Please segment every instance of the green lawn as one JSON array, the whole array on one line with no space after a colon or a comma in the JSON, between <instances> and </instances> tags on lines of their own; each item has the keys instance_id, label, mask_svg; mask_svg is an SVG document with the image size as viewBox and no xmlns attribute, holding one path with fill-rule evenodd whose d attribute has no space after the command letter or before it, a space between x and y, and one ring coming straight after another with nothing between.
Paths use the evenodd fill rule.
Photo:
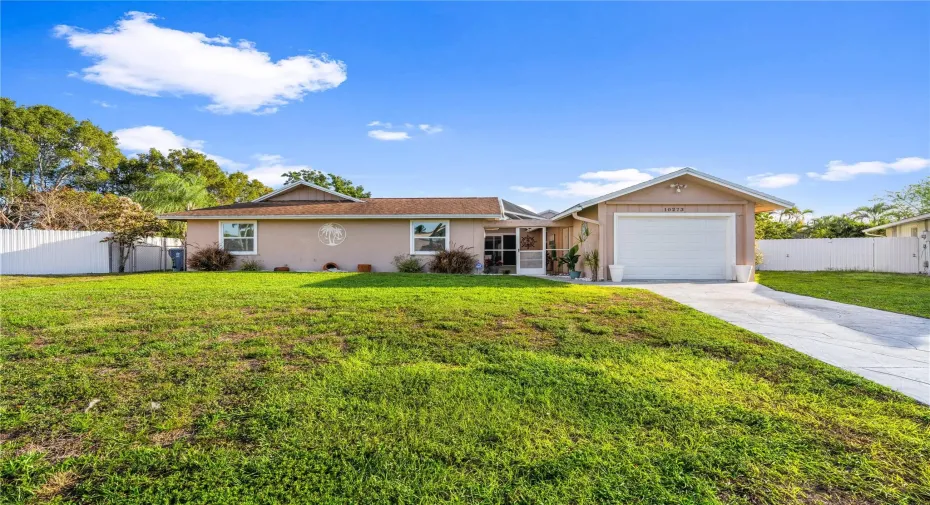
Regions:
<instances>
[{"instance_id":1,"label":"green lawn","mask_svg":"<svg viewBox=\"0 0 930 505\"><path fill-rule=\"evenodd\" d=\"M500 503L790 503L930 503L930 409L902 395L646 291L574 285L512 276L458 276L389 274L185 273L49 278L3 278L0 287L3 333L0 343L0 502L107 503Z\"/></svg>"},{"instance_id":2,"label":"green lawn","mask_svg":"<svg viewBox=\"0 0 930 505\"><path fill-rule=\"evenodd\" d=\"M756 274L758 283L776 290L910 315L930 318L930 276L886 273L837 271L825 272L787 272L763 271Z\"/></svg>"}]
</instances>

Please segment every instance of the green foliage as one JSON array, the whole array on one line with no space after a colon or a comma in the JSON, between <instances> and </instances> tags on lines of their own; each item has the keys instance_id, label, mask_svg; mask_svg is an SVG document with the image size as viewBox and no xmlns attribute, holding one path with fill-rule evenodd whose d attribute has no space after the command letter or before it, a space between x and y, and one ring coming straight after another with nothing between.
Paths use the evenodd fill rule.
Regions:
<instances>
[{"instance_id":1,"label":"green foliage","mask_svg":"<svg viewBox=\"0 0 930 505\"><path fill-rule=\"evenodd\" d=\"M355 185L349 180L337 175L311 169L302 169L304 170L290 171L281 175L286 178L285 184L290 184L299 181L306 181L321 187L327 188L343 194L357 198L371 198L371 193L364 190L364 187L360 185Z\"/></svg>"},{"instance_id":2,"label":"green foliage","mask_svg":"<svg viewBox=\"0 0 930 505\"><path fill-rule=\"evenodd\" d=\"M597 282L600 263L599 250L595 248L584 253L582 259L584 264L588 265L592 272L592 280Z\"/></svg>"},{"instance_id":3,"label":"green foliage","mask_svg":"<svg viewBox=\"0 0 930 505\"><path fill-rule=\"evenodd\" d=\"M580 256L578 252L579 250L579 245L577 244L571 247L564 255L558 258L559 265L566 265L569 271L575 271L575 268L579 260Z\"/></svg>"},{"instance_id":4,"label":"green foliage","mask_svg":"<svg viewBox=\"0 0 930 505\"><path fill-rule=\"evenodd\" d=\"M227 251L219 247L218 242L211 245L198 249L192 254L188 258L187 262L190 269L198 271L225 271L231 269L235 263L235 257Z\"/></svg>"},{"instance_id":5,"label":"green foliage","mask_svg":"<svg viewBox=\"0 0 930 505\"><path fill-rule=\"evenodd\" d=\"M894 209L889 203L880 201L868 206L860 206L848 215L859 221L865 222L872 226L877 226L889 222Z\"/></svg>"},{"instance_id":6,"label":"green foliage","mask_svg":"<svg viewBox=\"0 0 930 505\"><path fill-rule=\"evenodd\" d=\"M757 242L754 245L754 263L756 266L761 265L764 261L764 255L759 246Z\"/></svg>"},{"instance_id":7,"label":"green foliage","mask_svg":"<svg viewBox=\"0 0 930 505\"><path fill-rule=\"evenodd\" d=\"M861 222L847 216L834 216L830 215L814 219L809 222L806 227L807 236L811 238L846 238L865 237L863 231L873 225Z\"/></svg>"},{"instance_id":8,"label":"green foliage","mask_svg":"<svg viewBox=\"0 0 930 505\"><path fill-rule=\"evenodd\" d=\"M756 273L758 283L777 290L850 304L921 317L930 318L930 277L925 275L866 272L798 272L765 271Z\"/></svg>"},{"instance_id":9,"label":"green foliage","mask_svg":"<svg viewBox=\"0 0 930 505\"><path fill-rule=\"evenodd\" d=\"M256 272L264 270L262 262L256 259L249 258L243 260L240 264L240 271Z\"/></svg>"},{"instance_id":10,"label":"green foliage","mask_svg":"<svg viewBox=\"0 0 930 505\"><path fill-rule=\"evenodd\" d=\"M456 247L453 243L448 250L438 250L429 260L429 270L434 273L457 274L472 274L479 258L470 251L474 248L461 246Z\"/></svg>"},{"instance_id":11,"label":"green foliage","mask_svg":"<svg viewBox=\"0 0 930 505\"><path fill-rule=\"evenodd\" d=\"M107 190L120 195L129 195L153 190L152 186L159 182L159 174L172 174L189 181L196 180L199 185L203 185L212 200L204 201L208 205L223 205L252 200L273 190L255 179L250 180L247 175L241 172L226 173L216 162L202 153L191 149L171 150L166 155L155 149L125 160L117 167L107 183Z\"/></svg>"},{"instance_id":12,"label":"green foliage","mask_svg":"<svg viewBox=\"0 0 930 505\"><path fill-rule=\"evenodd\" d=\"M929 177L910 185L899 191L888 191L883 201L887 203L891 208L889 214L896 219L904 219L915 216L930 213L930 177Z\"/></svg>"},{"instance_id":13,"label":"green foliage","mask_svg":"<svg viewBox=\"0 0 930 505\"><path fill-rule=\"evenodd\" d=\"M73 116L47 105L17 106L15 102L7 98L0 98L0 161L2 168L3 190L8 191L18 180L30 191L43 192L69 187L84 190L95 190L107 180L109 173L123 157L117 146L117 140L110 132L106 132L89 121L77 121Z\"/></svg>"},{"instance_id":14,"label":"green foliage","mask_svg":"<svg viewBox=\"0 0 930 505\"><path fill-rule=\"evenodd\" d=\"M115 197L109 194L109 198L104 199L106 205L101 209L98 225L101 229L111 232L110 236L103 240L118 245L118 257L119 272L125 272L125 264L131 251L142 239L153 236L162 231L163 225L152 212L142 208L142 206L126 197Z\"/></svg>"},{"instance_id":15,"label":"green foliage","mask_svg":"<svg viewBox=\"0 0 930 505\"><path fill-rule=\"evenodd\" d=\"M394 257L392 263L399 273L423 273L424 267L419 258L408 254L402 254Z\"/></svg>"},{"instance_id":16,"label":"green foliage","mask_svg":"<svg viewBox=\"0 0 930 505\"><path fill-rule=\"evenodd\" d=\"M5 278L0 285L2 443L0 453L0 502L124 504L163 503L593 503L654 504L925 503L930 489L925 469L930 467L930 409L889 389L644 290L573 285L517 276L444 276L440 275L188 272L105 276Z\"/></svg>"},{"instance_id":17,"label":"green foliage","mask_svg":"<svg viewBox=\"0 0 930 505\"><path fill-rule=\"evenodd\" d=\"M208 207L215 204L215 199L207 190L206 180L202 175L190 173L180 174L169 172L160 172L155 174L151 181L146 184L146 189L137 191L131 195L132 199L148 209L158 214ZM183 237L186 229L185 222L167 222L164 232L165 236Z\"/></svg>"}]
</instances>

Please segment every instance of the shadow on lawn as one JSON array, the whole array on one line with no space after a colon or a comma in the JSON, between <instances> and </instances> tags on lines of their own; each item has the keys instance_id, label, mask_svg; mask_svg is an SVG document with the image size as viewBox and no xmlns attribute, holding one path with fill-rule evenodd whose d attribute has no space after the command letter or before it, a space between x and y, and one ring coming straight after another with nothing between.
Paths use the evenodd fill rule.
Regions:
<instances>
[{"instance_id":1,"label":"shadow on lawn","mask_svg":"<svg viewBox=\"0 0 930 505\"><path fill-rule=\"evenodd\" d=\"M302 285L303 288L409 288L417 287L448 288L507 288L530 289L565 289L571 286L566 283L558 283L536 278L515 276L460 275L442 274L401 274L358 273L354 274L332 274L332 278L326 274L319 274L321 280Z\"/></svg>"}]
</instances>

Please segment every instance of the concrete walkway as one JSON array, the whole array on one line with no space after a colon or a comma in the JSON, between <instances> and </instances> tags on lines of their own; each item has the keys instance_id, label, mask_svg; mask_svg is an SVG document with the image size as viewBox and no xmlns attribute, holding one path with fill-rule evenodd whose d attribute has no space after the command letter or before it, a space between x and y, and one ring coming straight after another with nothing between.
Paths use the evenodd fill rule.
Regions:
<instances>
[{"instance_id":1,"label":"concrete walkway","mask_svg":"<svg viewBox=\"0 0 930 505\"><path fill-rule=\"evenodd\" d=\"M930 405L930 319L921 318L776 291L756 283L646 282L623 282L620 286L646 289L759 334L823 361L855 373L914 398ZM615 283L598 283L602 285L619 285Z\"/></svg>"}]
</instances>

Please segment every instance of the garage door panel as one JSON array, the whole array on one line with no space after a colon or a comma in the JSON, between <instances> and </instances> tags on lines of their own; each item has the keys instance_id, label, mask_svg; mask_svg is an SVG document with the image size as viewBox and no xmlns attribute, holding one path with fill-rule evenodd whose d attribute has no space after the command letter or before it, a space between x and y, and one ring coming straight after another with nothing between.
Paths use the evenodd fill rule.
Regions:
<instances>
[{"instance_id":1,"label":"garage door panel","mask_svg":"<svg viewBox=\"0 0 930 505\"><path fill-rule=\"evenodd\" d=\"M615 247L617 263L625 266L624 278L633 280L660 279L727 279L727 228L729 221L726 217L617 217L615 229Z\"/></svg>"}]
</instances>

